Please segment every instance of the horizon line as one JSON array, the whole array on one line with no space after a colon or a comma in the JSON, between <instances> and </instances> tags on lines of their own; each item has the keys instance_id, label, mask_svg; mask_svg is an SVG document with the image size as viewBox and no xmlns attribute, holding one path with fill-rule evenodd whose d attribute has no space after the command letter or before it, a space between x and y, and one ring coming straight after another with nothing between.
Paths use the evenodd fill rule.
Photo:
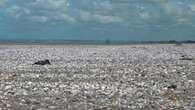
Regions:
<instances>
[{"instance_id":1,"label":"horizon line","mask_svg":"<svg viewBox=\"0 0 195 110\"><path fill-rule=\"evenodd\" d=\"M195 40L178 40L180 41L176 40L152 40L154 41L150 40L136 41L132 41L116 40L112 40L108 39L102 40L63 40L57 39L53 40L43 39L0 39L0 44L178 44L191 43L195 43Z\"/></svg>"}]
</instances>

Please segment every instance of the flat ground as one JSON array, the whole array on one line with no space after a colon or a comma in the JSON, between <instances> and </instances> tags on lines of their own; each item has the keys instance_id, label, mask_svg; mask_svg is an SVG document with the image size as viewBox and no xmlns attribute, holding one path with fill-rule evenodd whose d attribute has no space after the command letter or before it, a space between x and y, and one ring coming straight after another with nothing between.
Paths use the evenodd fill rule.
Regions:
<instances>
[{"instance_id":1,"label":"flat ground","mask_svg":"<svg viewBox=\"0 0 195 110\"><path fill-rule=\"evenodd\" d=\"M178 46L174 45L162 45L157 45L0 45L0 110L195 110L195 44ZM39 66L37 65L32 65L35 61L49 59L52 65Z\"/></svg>"}]
</instances>

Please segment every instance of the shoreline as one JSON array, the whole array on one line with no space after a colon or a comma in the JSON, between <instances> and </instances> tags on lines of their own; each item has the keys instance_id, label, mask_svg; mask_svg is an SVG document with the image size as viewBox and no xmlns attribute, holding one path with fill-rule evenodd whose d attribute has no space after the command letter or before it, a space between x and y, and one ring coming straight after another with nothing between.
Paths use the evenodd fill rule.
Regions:
<instances>
[{"instance_id":1,"label":"shoreline","mask_svg":"<svg viewBox=\"0 0 195 110\"><path fill-rule=\"evenodd\" d=\"M95 40L97 41L93 40L21 40L23 39L19 40L12 40L0 39L0 45L145 45L162 44L172 44L176 45L189 44L195 44L195 41L193 40L185 40L179 41L171 40L155 41L125 41L109 40Z\"/></svg>"},{"instance_id":2,"label":"shoreline","mask_svg":"<svg viewBox=\"0 0 195 110\"><path fill-rule=\"evenodd\" d=\"M195 43L183 43L180 45L179 45L172 43L113 43L109 44L101 43L0 43L0 46L6 45L10 46L8 45L12 46L10 45L16 45L21 46L19 45L23 46L21 45L27 45L31 46L38 45L42 46L43 45L48 46L52 45L51 46L63 45L61 46L68 45L77 45L75 46L80 45L90 45L105 46L116 46L114 45L118 46L116 45L121 46L126 45L126 46L130 45L128 46L135 45L173 45L177 46L190 45L195 45Z\"/></svg>"}]
</instances>

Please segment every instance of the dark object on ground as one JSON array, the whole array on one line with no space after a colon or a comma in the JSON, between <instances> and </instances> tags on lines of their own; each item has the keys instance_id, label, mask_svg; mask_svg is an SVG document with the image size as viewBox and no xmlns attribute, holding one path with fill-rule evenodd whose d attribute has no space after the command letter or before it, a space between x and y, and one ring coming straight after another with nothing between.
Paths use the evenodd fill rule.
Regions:
<instances>
[{"instance_id":1,"label":"dark object on ground","mask_svg":"<svg viewBox=\"0 0 195 110\"><path fill-rule=\"evenodd\" d=\"M177 89L177 85L171 85L166 88L171 89L177 90L175 89Z\"/></svg>"},{"instance_id":2,"label":"dark object on ground","mask_svg":"<svg viewBox=\"0 0 195 110\"><path fill-rule=\"evenodd\" d=\"M51 65L50 61L47 59L45 60L41 60L34 63L34 65Z\"/></svg>"},{"instance_id":3,"label":"dark object on ground","mask_svg":"<svg viewBox=\"0 0 195 110\"><path fill-rule=\"evenodd\" d=\"M183 55L182 55L180 59L181 60L193 60L193 58Z\"/></svg>"}]
</instances>

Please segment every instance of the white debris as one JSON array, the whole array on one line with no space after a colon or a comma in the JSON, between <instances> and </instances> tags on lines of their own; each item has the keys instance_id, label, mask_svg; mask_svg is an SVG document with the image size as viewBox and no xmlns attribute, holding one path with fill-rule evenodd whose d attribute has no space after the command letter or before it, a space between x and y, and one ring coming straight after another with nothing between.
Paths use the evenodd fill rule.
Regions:
<instances>
[{"instance_id":1,"label":"white debris","mask_svg":"<svg viewBox=\"0 0 195 110\"><path fill-rule=\"evenodd\" d=\"M27 45L1 46L0 51L0 109L6 109L13 108L17 110L26 109L36 109L45 110L49 109L70 110L92 110L100 108L108 109L122 109L126 110L139 109L149 110L168 109L183 109L188 108L189 110L195 107L194 101L195 93L195 72L195 61L191 60L178 60L184 55L195 59L195 45L193 44L180 46L181 47L170 45L162 45L157 45L76 45ZM52 65L38 66L40 65L32 65L35 61L49 59ZM11 104L6 108L1 102Z\"/></svg>"}]
</instances>

